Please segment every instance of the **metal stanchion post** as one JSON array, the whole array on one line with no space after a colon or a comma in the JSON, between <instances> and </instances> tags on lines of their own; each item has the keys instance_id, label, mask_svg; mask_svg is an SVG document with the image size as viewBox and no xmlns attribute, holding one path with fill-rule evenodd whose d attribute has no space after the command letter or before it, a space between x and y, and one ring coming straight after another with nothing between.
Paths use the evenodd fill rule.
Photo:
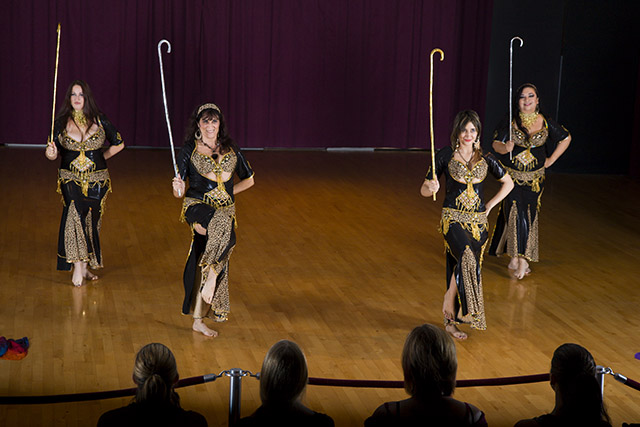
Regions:
<instances>
[{"instance_id":1,"label":"metal stanchion post","mask_svg":"<svg viewBox=\"0 0 640 427\"><path fill-rule=\"evenodd\" d=\"M609 373L610 373L610 368L606 368L602 366L598 365L596 367L596 376L600 387L601 393L602 398L604 398L604 376Z\"/></svg>"},{"instance_id":2,"label":"metal stanchion post","mask_svg":"<svg viewBox=\"0 0 640 427\"><path fill-rule=\"evenodd\" d=\"M228 370L227 374L230 378L229 412L229 427L234 427L240 419L241 387L242 376L244 376L244 370L237 368Z\"/></svg>"}]
</instances>

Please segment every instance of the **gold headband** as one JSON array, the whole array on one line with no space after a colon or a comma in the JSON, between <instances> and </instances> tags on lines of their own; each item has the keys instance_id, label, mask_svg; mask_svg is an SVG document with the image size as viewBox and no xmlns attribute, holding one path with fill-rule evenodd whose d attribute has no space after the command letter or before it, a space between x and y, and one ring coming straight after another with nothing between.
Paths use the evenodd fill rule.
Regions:
<instances>
[{"instance_id":1,"label":"gold headband","mask_svg":"<svg viewBox=\"0 0 640 427\"><path fill-rule=\"evenodd\" d=\"M219 113L221 113L221 111L219 108L219 107L212 103L207 103L205 104L204 104L198 108L196 116L197 116L204 110L209 109L213 109L217 111Z\"/></svg>"}]
</instances>

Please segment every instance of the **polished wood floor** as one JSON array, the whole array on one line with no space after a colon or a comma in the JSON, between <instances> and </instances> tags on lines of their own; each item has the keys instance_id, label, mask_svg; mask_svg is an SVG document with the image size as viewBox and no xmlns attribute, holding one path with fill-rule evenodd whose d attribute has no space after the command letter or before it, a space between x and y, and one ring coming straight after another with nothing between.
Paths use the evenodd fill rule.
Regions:
<instances>
[{"instance_id":1,"label":"polished wood floor","mask_svg":"<svg viewBox=\"0 0 640 427\"><path fill-rule=\"evenodd\" d=\"M0 395L42 395L109 390L130 387L134 353L147 342L163 342L175 352L182 378L238 367L256 372L268 347L283 337L298 342L306 353L311 377L401 380L400 352L408 330L424 322L441 325L441 305L445 286L443 244L437 230L441 201L421 198L418 191L427 168L428 152L345 153L268 151L246 153L256 172L256 187L238 196L238 243L232 258L230 281L232 311L229 323L216 325L220 336L212 340L190 331L191 319L180 314L182 295L181 275L190 240L189 228L178 221L180 202L170 195L171 161L168 151L128 149L109 161L114 189L107 202L101 235L105 268L97 271L101 280L74 289L70 274L55 271L56 242L61 204L55 189L56 164L46 161L41 150L0 147L0 334L9 338L30 337L31 349L23 361L0 361ZM640 351L640 225L640 183L624 177L549 174L543 199L541 223L541 260L527 279L518 282L507 275L506 260L486 257L483 270L488 331L471 331L468 341L458 342L459 380L546 373L553 350L563 342L578 342L592 351L597 362L640 382L640 361L633 356ZM553 393L547 383L527 385L457 389L455 396L483 408L491 426L509 426L519 419L535 416L553 408ZM309 386L305 398L310 407L333 416L337 426L358 426L382 402L404 398L404 390L360 389ZM0 406L0 421L3 425L94 426L101 412L126 404L128 398L92 402L26 406ZM180 390L183 406L203 413L211 426L227 425L229 380L223 377L215 382ZM640 393L607 377L604 396L615 425L640 421ZM245 378L242 391L242 411L245 416L259 406L257 380Z\"/></svg>"}]
</instances>

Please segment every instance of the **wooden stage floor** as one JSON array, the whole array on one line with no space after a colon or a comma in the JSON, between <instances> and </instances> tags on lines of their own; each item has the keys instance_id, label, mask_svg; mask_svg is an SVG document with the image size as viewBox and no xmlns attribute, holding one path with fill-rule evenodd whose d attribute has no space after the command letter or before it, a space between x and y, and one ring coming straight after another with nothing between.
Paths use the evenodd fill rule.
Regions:
<instances>
[{"instance_id":1,"label":"wooden stage floor","mask_svg":"<svg viewBox=\"0 0 640 427\"><path fill-rule=\"evenodd\" d=\"M93 392L131 387L134 354L147 342L163 342L174 351L182 378L236 368L258 372L268 347L281 338L295 340L306 353L311 377L401 380L400 354L407 332L425 322L442 325L441 305L445 288L443 242L437 231L441 203L418 195L429 158L426 152L387 152L255 151L246 153L256 173L256 186L237 197L238 243L231 262L230 285L232 311L229 322L218 325L219 337L212 339L190 331L191 319L180 314L182 295L181 276L190 241L189 227L179 222L180 202L171 196L171 162L168 150L127 150L109 161L114 190L107 202L101 235L105 268L97 271L101 280L76 289L71 284L71 274L55 271L56 243L61 206L55 183L57 163L46 161L42 150L0 147L0 335L10 338L29 337L30 353L21 361L0 360L0 396ZM485 332L471 331L468 341L458 342L459 380L547 373L553 349L571 341L589 348L597 362L640 382L640 361L633 357L640 351L640 226L640 183L626 177L549 174L542 202L541 229L541 262L532 266L534 274L519 282L508 277L505 260L486 256L483 268L488 327ZM484 410L491 426L504 426L552 410L554 396L548 383L456 389L455 396ZM405 398L404 390L362 389L309 386L304 400L311 408L331 415L339 426L358 426L381 402ZM0 406L2 425L93 426L101 412L126 404L128 398L92 402L25 406ZM203 413L211 426L227 425L229 380L221 380L180 390L183 406ZM605 377L605 400L616 427L623 422L640 422L640 392ZM242 391L242 413L247 416L259 405L258 380L245 378Z\"/></svg>"}]
</instances>

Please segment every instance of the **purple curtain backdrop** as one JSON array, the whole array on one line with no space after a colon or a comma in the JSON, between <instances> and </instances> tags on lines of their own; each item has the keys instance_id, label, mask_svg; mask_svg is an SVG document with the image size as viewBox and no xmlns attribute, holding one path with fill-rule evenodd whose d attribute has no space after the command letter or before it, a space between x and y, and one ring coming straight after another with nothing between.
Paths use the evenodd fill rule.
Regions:
<instances>
[{"instance_id":1,"label":"purple curtain backdrop","mask_svg":"<svg viewBox=\"0 0 640 427\"><path fill-rule=\"evenodd\" d=\"M180 147L187 118L197 104L208 101L218 103L226 117L232 134L241 147L365 147L426 148L429 144L429 53L437 46L445 52L444 63L434 57L434 117L437 148L448 144L452 118L459 109L473 108L483 115L488 65L492 1L436 0L319 0L99 1L69 0L29 1L7 0L0 5L3 24L0 34L0 143L44 144L50 128L57 22L62 25L57 104L59 108L67 86L76 77L89 82L99 106L116 125L128 146L168 147L156 46L163 37L172 43L172 53L163 55L169 110L175 144Z\"/></svg>"}]
</instances>

